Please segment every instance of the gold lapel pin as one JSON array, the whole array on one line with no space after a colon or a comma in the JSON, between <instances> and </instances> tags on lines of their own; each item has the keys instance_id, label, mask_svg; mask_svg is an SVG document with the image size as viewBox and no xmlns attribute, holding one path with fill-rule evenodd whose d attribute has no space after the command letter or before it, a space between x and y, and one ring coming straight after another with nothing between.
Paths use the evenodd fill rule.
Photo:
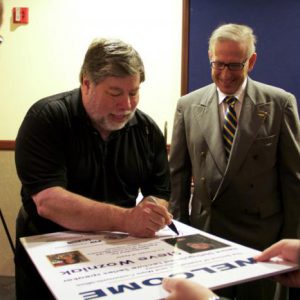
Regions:
<instances>
[{"instance_id":1,"label":"gold lapel pin","mask_svg":"<svg viewBox=\"0 0 300 300\"><path fill-rule=\"evenodd\" d=\"M268 112L264 111L259 111L257 114L258 116L262 118L266 118L268 114Z\"/></svg>"}]
</instances>

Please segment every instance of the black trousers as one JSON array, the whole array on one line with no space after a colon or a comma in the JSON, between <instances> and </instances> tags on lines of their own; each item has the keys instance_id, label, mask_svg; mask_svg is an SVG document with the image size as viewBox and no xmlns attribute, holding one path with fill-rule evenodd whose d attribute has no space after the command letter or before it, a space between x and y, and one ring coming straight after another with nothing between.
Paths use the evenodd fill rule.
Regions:
<instances>
[{"instance_id":1,"label":"black trousers","mask_svg":"<svg viewBox=\"0 0 300 300\"><path fill-rule=\"evenodd\" d=\"M233 286L226 288L220 289L215 291L218 295L227 299L234 300L273 300L275 295L276 286L276 282L266 279L258 280Z\"/></svg>"},{"instance_id":2,"label":"black trousers","mask_svg":"<svg viewBox=\"0 0 300 300\"><path fill-rule=\"evenodd\" d=\"M40 299L47 300L51 300L55 299L38 272L20 241L19 238L22 237L38 234L37 230L35 229L33 225L28 218L26 213L23 208L21 208L18 215L16 222L16 241L15 264L15 276L16 298L18 300Z\"/></svg>"},{"instance_id":3,"label":"black trousers","mask_svg":"<svg viewBox=\"0 0 300 300\"><path fill-rule=\"evenodd\" d=\"M291 288L289 292L289 300L300 300L300 288Z\"/></svg>"}]
</instances>

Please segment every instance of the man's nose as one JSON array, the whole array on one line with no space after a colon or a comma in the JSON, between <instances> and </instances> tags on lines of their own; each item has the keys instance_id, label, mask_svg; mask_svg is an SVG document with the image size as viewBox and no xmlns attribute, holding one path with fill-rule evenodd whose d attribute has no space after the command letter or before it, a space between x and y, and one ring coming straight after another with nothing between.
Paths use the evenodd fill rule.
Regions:
<instances>
[{"instance_id":1,"label":"man's nose","mask_svg":"<svg viewBox=\"0 0 300 300\"><path fill-rule=\"evenodd\" d=\"M130 110L132 107L131 99L129 95L124 95L120 100L118 103L118 107L125 110Z\"/></svg>"},{"instance_id":2,"label":"man's nose","mask_svg":"<svg viewBox=\"0 0 300 300\"><path fill-rule=\"evenodd\" d=\"M219 75L223 78L231 78L231 77L233 73L228 67L223 68L225 69L219 71Z\"/></svg>"}]
</instances>

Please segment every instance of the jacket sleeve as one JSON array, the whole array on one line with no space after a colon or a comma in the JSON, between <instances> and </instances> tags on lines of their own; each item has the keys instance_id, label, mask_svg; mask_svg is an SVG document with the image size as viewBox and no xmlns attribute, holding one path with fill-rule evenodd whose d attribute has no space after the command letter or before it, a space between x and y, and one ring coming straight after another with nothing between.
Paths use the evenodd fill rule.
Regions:
<instances>
[{"instance_id":1,"label":"jacket sleeve","mask_svg":"<svg viewBox=\"0 0 300 300\"><path fill-rule=\"evenodd\" d=\"M299 232L297 233L297 229L299 228L300 216L300 125L296 99L293 95L289 94L283 109L283 114L279 145L279 158L278 156L280 183L282 196L282 201L284 212L284 224L281 238L292 238L299 237Z\"/></svg>"}]
</instances>

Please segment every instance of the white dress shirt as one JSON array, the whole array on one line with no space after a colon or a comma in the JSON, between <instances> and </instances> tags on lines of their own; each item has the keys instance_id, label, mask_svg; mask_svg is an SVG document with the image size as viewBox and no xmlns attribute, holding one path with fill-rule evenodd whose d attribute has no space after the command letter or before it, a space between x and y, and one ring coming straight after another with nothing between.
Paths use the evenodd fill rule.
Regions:
<instances>
[{"instance_id":1,"label":"white dress shirt","mask_svg":"<svg viewBox=\"0 0 300 300\"><path fill-rule=\"evenodd\" d=\"M247 82L247 78L246 78L241 86L236 92L234 95L227 95L221 92L219 88L217 88L219 104L219 112L221 128L223 128L223 126L225 115L228 105L228 104L224 102L224 99L228 96L233 96L237 98L237 102L235 104L234 108L236 113L237 119L238 120L239 120L240 112L241 114L242 105L244 98L245 90Z\"/></svg>"}]
</instances>

